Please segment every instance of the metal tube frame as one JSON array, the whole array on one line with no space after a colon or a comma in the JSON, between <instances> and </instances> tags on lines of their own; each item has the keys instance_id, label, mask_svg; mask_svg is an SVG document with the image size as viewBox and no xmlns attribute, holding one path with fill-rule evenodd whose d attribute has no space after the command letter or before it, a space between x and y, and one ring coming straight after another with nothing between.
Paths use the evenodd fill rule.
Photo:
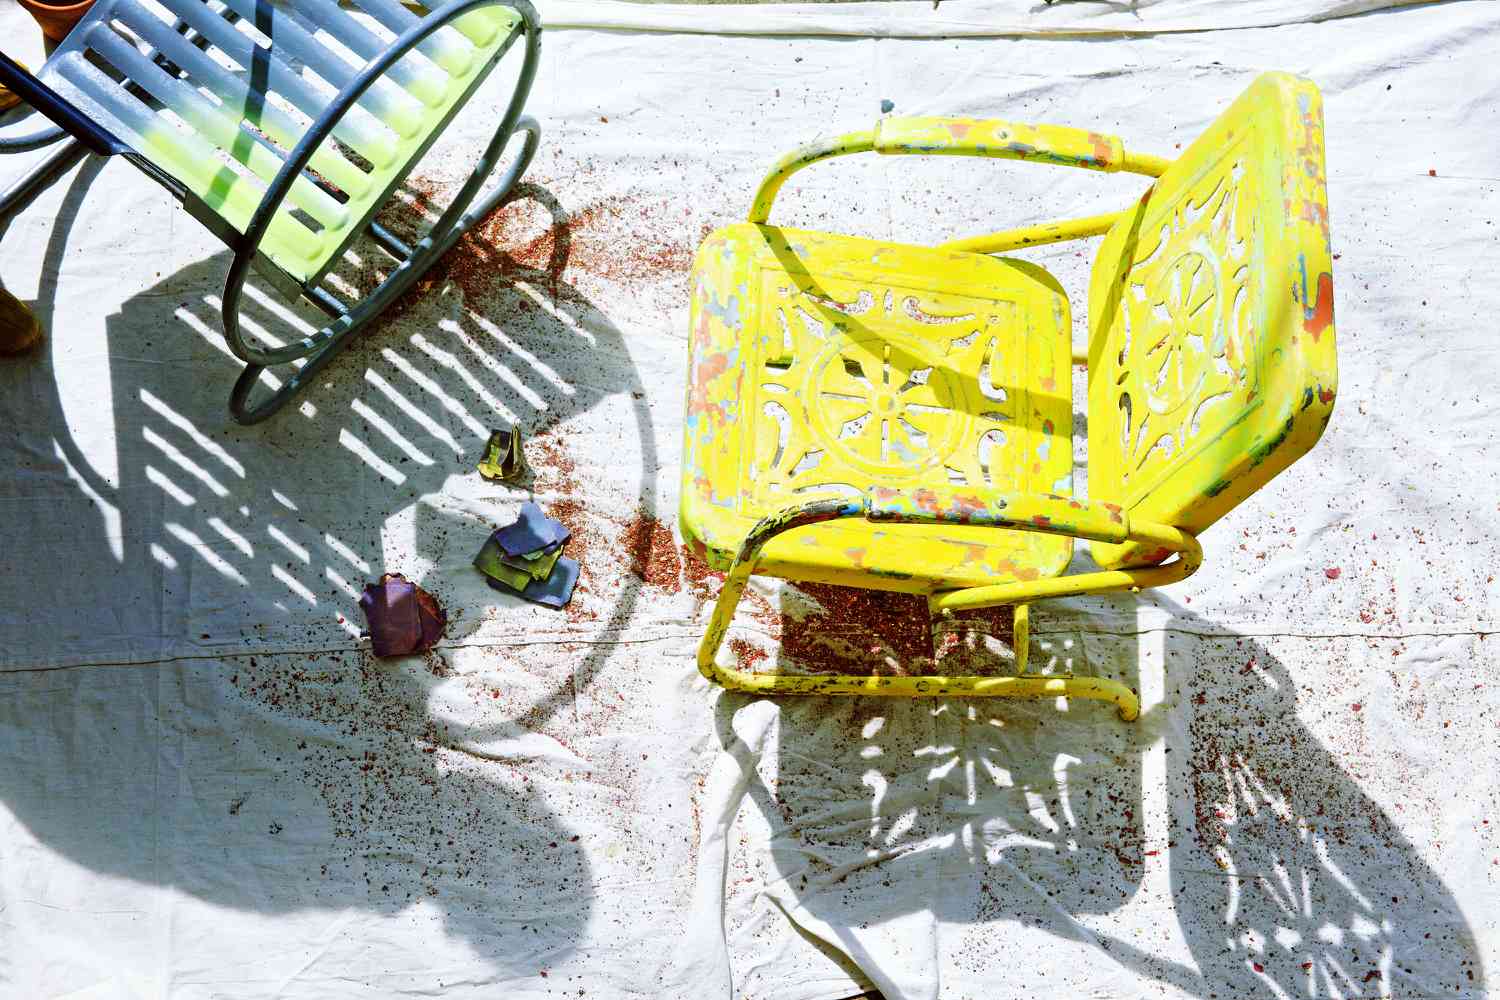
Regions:
<instances>
[{"instance_id":1,"label":"metal tube frame","mask_svg":"<svg viewBox=\"0 0 1500 1000\"><path fill-rule=\"evenodd\" d=\"M767 695L809 695L913 697L1066 697L1106 701L1115 705L1124 722L1138 718L1140 708L1137 693L1122 682L1106 678L1027 674L1023 650L1029 641L1029 602L1038 598L1132 590L1175 582L1193 574L1202 563L1202 549L1193 534L1151 521L1131 523L1123 513L1118 515L1119 528L1106 534L1083 527L1041 523L1029 516L1006 517L1003 507L960 519L948 512L900 513L879 510L868 495L858 500L836 499L805 502L765 516L751 529L730 566L697 655L698 668L706 678L730 690ZM745 587L767 542L782 533L810 525L856 516L884 522L981 524L1001 530L1036 531L1104 541L1134 540L1154 543L1177 555L1172 562L1158 566L1081 574L1049 580L1023 581L939 592L928 595L929 608L935 616L948 616L954 611L1016 605L1015 636L1019 673L1013 676L862 676L759 673L718 663L718 653Z\"/></svg>"},{"instance_id":2,"label":"metal tube frame","mask_svg":"<svg viewBox=\"0 0 1500 1000\"><path fill-rule=\"evenodd\" d=\"M816 163L834 157L878 150L886 155L930 155L940 153L935 149L880 149L877 129L854 132L809 143L781 157L767 173L756 193L746 220L756 224L767 224L777 194L792 174ZM997 248L978 251L989 252L1021 246L1055 242L1098 234L1094 232L1079 232L1045 238L1046 225L1013 230L960 242L997 241ZM1118 164L1107 169L1158 177L1172 162L1163 158L1122 149ZM995 150L984 155L1004 159L1026 159L1021 156ZM1010 246L1000 246L1005 241L1021 237L1027 234L1039 236ZM1096 216L1085 220L1074 220L1074 224L1099 222L1107 216ZM1051 165L1083 166L1079 164L1055 163ZM953 248L973 250L972 245Z\"/></svg>"},{"instance_id":3,"label":"metal tube frame","mask_svg":"<svg viewBox=\"0 0 1500 1000\"><path fill-rule=\"evenodd\" d=\"M1030 628L1030 602L1041 598L1084 595L1159 586L1185 579L1200 567L1203 553L1194 535L1168 525L1146 522L1130 524L1122 511L1116 516L1119 526L1102 535L1086 527L1070 531L1061 520L1053 524L996 514L974 517L913 511L898 513L876 510L868 494L861 501L831 500L806 502L768 515L754 526L731 564L698 653L698 668L706 678L731 690L770 695L863 695L897 697L1068 697L1113 702L1123 720L1132 721L1140 715L1137 692L1121 682L1105 678L1028 674L1027 669ZM1001 530L1039 531L1110 542L1148 541L1177 556L1167 564L1032 581L1021 581L935 592L927 597L932 617L950 617L957 611L1012 605L1015 609L1013 634L1018 674L1004 677L952 676L866 676L763 674L718 664L717 657L735 609L764 546L780 533L820 522L855 517L910 523L954 522L983 523ZM880 149L878 128L813 142L783 156L770 169L758 189L747 217L750 223L767 224L776 197L787 179L797 171L831 157L874 151L921 155L941 149ZM939 244L938 249L994 253L1103 235L1125 215L1123 211L1016 228ZM1120 148L1118 164L1107 168L1157 178L1171 163L1167 159ZM1087 365L1087 354L1073 353L1073 364ZM1002 151L984 154L1014 159Z\"/></svg>"},{"instance_id":4,"label":"metal tube frame","mask_svg":"<svg viewBox=\"0 0 1500 1000\"><path fill-rule=\"evenodd\" d=\"M541 23L529 0L454 0L407 29L343 89L292 150L241 237L233 243L234 256L227 275L221 310L228 347L246 365L230 395L230 412L239 423L254 424L271 416L299 392L352 336L377 317L467 231L503 199L527 169L540 141L540 125L521 114L539 64ZM412 252L370 294L314 334L281 348L260 349L246 343L239 327L239 305L244 283L266 230L293 183L338 121L388 69L427 37L456 18L479 8L506 6L519 13L526 48L517 86L500 124L466 183L426 236L411 248ZM303 359L307 361L264 401L250 406L249 397L265 368ZM479 189L498 164L516 130L526 133L523 149L495 189L470 210Z\"/></svg>"}]
</instances>

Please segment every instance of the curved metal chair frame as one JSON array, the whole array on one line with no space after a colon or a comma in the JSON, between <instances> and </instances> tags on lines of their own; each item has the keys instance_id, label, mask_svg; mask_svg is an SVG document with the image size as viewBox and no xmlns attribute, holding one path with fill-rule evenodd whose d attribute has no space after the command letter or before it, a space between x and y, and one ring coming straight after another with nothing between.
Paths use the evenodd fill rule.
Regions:
<instances>
[{"instance_id":1,"label":"curved metal chair frame","mask_svg":"<svg viewBox=\"0 0 1500 1000\"><path fill-rule=\"evenodd\" d=\"M1202 566L1199 534L1313 447L1331 415L1337 379L1320 96L1311 81L1270 72L1260 77L1175 161L1131 151L1116 137L1065 127L958 118L890 118L871 129L811 143L779 159L760 183L746 221L707 237L695 270L681 521L689 545L727 576L696 658L702 675L730 689L760 694L1067 697L1108 701L1126 721L1139 717L1139 695L1112 678L1027 672L1030 603L1042 599L1158 587L1182 580ZM796 480L805 448L828 448L822 437L759 458L742 411L760 377L777 382L783 409L809 408L814 374L788 374L812 350L763 333L771 311L804 292L814 303L836 302L888 271L902 288L964 289L982 273L974 257L1103 235L1090 284L1089 347L1071 360L1089 371L1089 491L1116 502L1083 501L1026 484L1011 493L974 483L960 488L844 467ZM1154 183L1134 205L1118 212L1029 226L939 244L931 250L776 227L768 222L777 193L793 172L834 157L874 151L882 154L979 156L1146 176ZM933 619L980 608L1015 606L1016 674L996 677L761 673L717 658L748 578L754 574L925 594ZM1124 443L1119 425L1152 394L1142 389L1152 350L1205 332L1180 318L1203 314L1217 332L1236 316L1198 304L1162 325L1145 291L1119 306L1128 288L1183 280L1199 247L1228 246L1224 298L1245 309L1232 332L1177 363L1203 376L1168 410L1192 425L1141 430ZM989 568L972 551L950 559L937 536L884 530L899 523L983 528L1087 540L1099 570L1071 575ZM859 518L881 524L828 526L788 540L779 536L820 523ZM834 485L846 490L838 499L797 499L794 493L828 494ZM1182 433L1176 448L1156 449L1156 435ZM814 272L843 281L837 294L814 281ZM743 469L765 469L763 486ZM842 310L829 323L853 325ZM877 550L883 536L903 544Z\"/></svg>"},{"instance_id":2,"label":"curved metal chair frame","mask_svg":"<svg viewBox=\"0 0 1500 1000\"><path fill-rule=\"evenodd\" d=\"M814 500L769 513L752 527L730 565L696 658L700 674L731 690L768 695L856 695L898 697L1068 697L1113 703L1123 721L1133 721L1140 713L1139 696L1129 685L1109 678L1030 673L1027 668L1031 603L1039 599L1134 590L1177 582L1197 571L1204 557L1195 535L1164 524L1131 520L1115 505L1093 505L1065 497L1034 494L971 494L923 489L913 494L877 486L856 500ZM958 611L1013 606L1013 639L1018 673L1010 676L855 676L836 674L761 673L719 663L718 655L744 589L771 539L799 527L838 519L861 517L873 521L981 526L1115 543L1129 541L1154 544L1177 557L1167 564L941 591L927 595L932 619L951 617ZM888 154L964 153L1158 177L1171 161L1125 149L1118 139L1043 125L1023 148L948 148L903 136L883 141L879 130L850 133L805 145L781 158L764 176L748 214L748 222L767 226L775 198L791 174L828 158L873 151ZM1023 228L942 244L939 248L990 253L1102 235L1126 214L1116 213ZM1096 154L1094 138L1108 139L1110 148ZM1087 355L1074 355L1074 365L1087 364ZM1012 131L1029 128L1004 123Z\"/></svg>"},{"instance_id":3,"label":"curved metal chair frame","mask_svg":"<svg viewBox=\"0 0 1500 1000\"><path fill-rule=\"evenodd\" d=\"M540 141L540 124L522 114L539 63L541 22L529 0L451 0L407 28L345 84L291 149L242 233L232 228L198 200L184 184L104 128L10 58L0 52L0 79L34 108L54 121L58 127L0 141L0 153L35 149L71 135L72 139L0 194L0 219L6 218L86 153L123 156L165 187L229 246L233 253L222 298L222 316L227 346L245 366L230 395L230 414L243 425L261 422L278 411L306 385L356 333L367 327L468 231L503 200L527 169ZM331 317L326 326L296 342L268 349L246 341L240 325L240 302L251 265L256 263L266 233L297 179L310 176L308 162L365 93L405 56L436 32L466 14L491 7L510 7L520 17L514 32L490 59L492 68L520 35L524 37L524 56L515 89L501 121L468 178L426 236L410 247L370 217L364 227L374 241L400 263L368 295L349 307L318 284L322 275L291 285ZM299 361L304 363L265 399L252 403L251 394L265 369ZM494 188L475 201L517 132L524 133L524 146ZM440 126L405 164L392 188L396 188L443 130ZM190 31L181 21L175 27L180 35ZM276 281L272 282L287 291L286 281Z\"/></svg>"},{"instance_id":4,"label":"curved metal chair frame","mask_svg":"<svg viewBox=\"0 0 1500 1000\"><path fill-rule=\"evenodd\" d=\"M765 517L754 526L730 566L696 659L703 676L730 689L760 694L875 695L899 697L984 696L1081 698L1111 702L1126 722L1139 716L1139 698L1133 689L1119 681L1101 677L1059 676L1027 673L1025 652L1029 639L1029 603L1041 598L1075 596L1160 586L1182 580L1199 569L1204 555L1195 536L1167 525L1129 520L1120 510L1064 498L1022 494L985 496L977 506L972 495L921 489L913 494L876 487L858 500L813 500ZM744 589L766 544L776 536L793 529L832 520L857 517L886 522L970 525L1053 534L1112 543L1135 541L1160 546L1177 557L1163 566L1100 571L1051 579L976 587L933 593L927 599L932 617L950 617L956 611L1014 605L1014 637L1019 673L1011 676L866 676L759 673L718 663L718 653Z\"/></svg>"}]
</instances>

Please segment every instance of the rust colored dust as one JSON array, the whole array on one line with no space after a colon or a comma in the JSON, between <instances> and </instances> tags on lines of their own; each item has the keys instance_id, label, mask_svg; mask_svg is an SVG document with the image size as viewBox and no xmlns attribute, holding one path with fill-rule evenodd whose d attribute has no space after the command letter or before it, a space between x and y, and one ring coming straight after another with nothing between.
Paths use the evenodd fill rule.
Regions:
<instances>
[{"instance_id":1,"label":"rust colored dust","mask_svg":"<svg viewBox=\"0 0 1500 1000\"><path fill-rule=\"evenodd\" d=\"M685 282L692 263L693 247L672 235L674 219L667 217L667 202L629 195L606 198L572 211L525 194L527 190L542 192L545 188L525 186L520 195L502 203L472 228L392 308L397 314L438 283L452 283L472 303L494 293L498 282L524 279L547 287L554 296L561 295L560 282L585 274L617 283L679 279ZM398 202L382 213L381 222L404 240L413 240L432 222L449 195L431 180L417 178L407 181L408 201Z\"/></svg>"},{"instance_id":2,"label":"rust colored dust","mask_svg":"<svg viewBox=\"0 0 1500 1000\"><path fill-rule=\"evenodd\" d=\"M966 616L953 630L943 631L936 651L925 596L812 583L788 584L779 610L754 591L746 590L739 613L754 616L777 644L774 663L768 650L737 636L727 642L742 668L773 667L782 661L804 671L852 675L879 674L918 674L931 671L939 660L947 670L960 665L962 670L983 673L997 662L979 653L978 633L1011 645L1012 614L1008 609L991 609ZM685 591L702 603L716 600L723 577L676 540L667 524L641 511L624 524L620 537L628 570L649 588L667 592Z\"/></svg>"}]
</instances>

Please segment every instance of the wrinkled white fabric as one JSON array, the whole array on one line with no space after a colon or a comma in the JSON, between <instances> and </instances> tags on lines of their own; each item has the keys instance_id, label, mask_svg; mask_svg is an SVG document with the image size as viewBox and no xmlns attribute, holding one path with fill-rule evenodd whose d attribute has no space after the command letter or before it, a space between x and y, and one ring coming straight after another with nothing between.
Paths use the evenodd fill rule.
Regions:
<instances>
[{"instance_id":1,"label":"wrinkled white fabric","mask_svg":"<svg viewBox=\"0 0 1500 1000\"><path fill-rule=\"evenodd\" d=\"M1310 23L1401 7L1424 0L1130 0L1039 0L909 0L838 3L722 3L711 7L682 3L643 3L632 0L542 0L536 5L548 27L725 34L902 38L997 37L1113 37Z\"/></svg>"},{"instance_id":2,"label":"wrinkled white fabric","mask_svg":"<svg viewBox=\"0 0 1500 1000\"><path fill-rule=\"evenodd\" d=\"M223 404L236 373L216 317L227 252L158 188L123 161L75 169L11 223L0 241L0 276L49 326L44 356L0 362L0 996L161 998L516 996L839 998L873 985L895 997L1483 997L1500 969L1496 548L1500 463L1492 398L1500 367L1491 319L1500 309L1500 6L1482 2L1399 8L1380 3L964 4L696 7L549 2L543 64L530 107L545 128L529 191L494 251L469 249L394 321L370 333L279 419L251 429L232 425ZM1035 609L1033 658L1122 672L1141 687L1145 712L1133 726L1092 705L755 700L717 693L697 676L692 657L715 589L660 540L675 524L690 255L705 231L740 217L766 164L796 142L872 124L882 108L1089 125L1165 155L1194 138L1262 69L1307 74L1325 95L1341 388L1332 424L1310 455L1204 535L1205 569L1160 594L1054 602ZM864 157L820 165L788 184L775 213L785 224L922 242L1112 209L1139 195L1141 179L991 162ZM584 581L562 614L499 598L467 564L526 493L483 482L472 469L489 427L521 422L543 507L575 503ZM355 595L386 569L434 591L452 618L445 643L429 656L382 662L367 656ZM735 634L757 641L805 614L796 595L760 582ZM1088 245L1032 252L1069 291L1082 338ZM561 271L543 267L554 212L571 233ZM458 135L479 135L500 96L488 87ZM440 155L421 176L451 182L461 167ZM6 6L0 26L19 37L25 16ZM281 305L256 297L257 323Z\"/></svg>"}]
</instances>

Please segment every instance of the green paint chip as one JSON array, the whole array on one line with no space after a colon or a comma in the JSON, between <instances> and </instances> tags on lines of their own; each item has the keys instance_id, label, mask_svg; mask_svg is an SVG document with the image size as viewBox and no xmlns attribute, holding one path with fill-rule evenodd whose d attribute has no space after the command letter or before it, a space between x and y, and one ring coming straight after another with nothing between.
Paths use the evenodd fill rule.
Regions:
<instances>
[{"instance_id":1,"label":"green paint chip","mask_svg":"<svg viewBox=\"0 0 1500 1000\"><path fill-rule=\"evenodd\" d=\"M477 467L482 476L490 481L517 482L524 474L526 466L522 451L520 429L512 426L508 431L498 430L492 432L486 444L484 455Z\"/></svg>"},{"instance_id":2,"label":"green paint chip","mask_svg":"<svg viewBox=\"0 0 1500 1000\"><path fill-rule=\"evenodd\" d=\"M516 568L506 563L507 555L492 535L485 543L472 564L485 576L504 583L518 591L523 589L533 579L527 570Z\"/></svg>"},{"instance_id":3,"label":"green paint chip","mask_svg":"<svg viewBox=\"0 0 1500 1000\"><path fill-rule=\"evenodd\" d=\"M525 572L531 579L544 580L551 574L562 552L562 545L559 543L550 548L520 556L502 555L501 562L505 567Z\"/></svg>"}]
</instances>

